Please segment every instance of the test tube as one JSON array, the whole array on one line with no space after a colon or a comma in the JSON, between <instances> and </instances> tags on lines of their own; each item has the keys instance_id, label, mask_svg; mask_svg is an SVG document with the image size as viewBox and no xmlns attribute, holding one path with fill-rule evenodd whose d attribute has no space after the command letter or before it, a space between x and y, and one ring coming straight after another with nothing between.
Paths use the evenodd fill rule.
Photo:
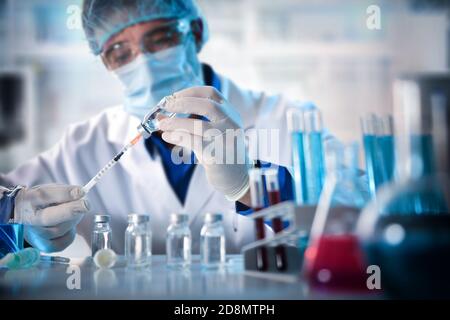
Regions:
<instances>
[{"instance_id":1,"label":"test tube","mask_svg":"<svg viewBox=\"0 0 450 320\"><path fill-rule=\"evenodd\" d=\"M306 176L305 159L303 142L304 132L304 110L297 108L290 108L287 112L287 122L291 140L291 152L293 168L294 180L295 198L297 205L301 205L307 203L307 185Z\"/></svg>"},{"instance_id":2,"label":"test tube","mask_svg":"<svg viewBox=\"0 0 450 320\"><path fill-rule=\"evenodd\" d=\"M281 199L278 178L278 170L274 169L270 169L265 171L264 175L266 180L266 187L270 206L280 203ZM272 221L274 231L277 233L282 231L282 221L280 217L274 217Z\"/></svg>"},{"instance_id":3,"label":"test tube","mask_svg":"<svg viewBox=\"0 0 450 320\"><path fill-rule=\"evenodd\" d=\"M261 210L265 207L264 202L264 192L263 177L263 173L261 168L251 168L249 172L251 202L252 210L257 211Z\"/></svg>"},{"instance_id":4,"label":"test tube","mask_svg":"<svg viewBox=\"0 0 450 320\"><path fill-rule=\"evenodd\" d=\"M307 183L306 194L306 204L314 205L318 203L324 182L325 176L325 168L323 146L323 128L321 112L315 108L304 111L304 131L303 142L305 165L305 178Z\"/></svg>"},{"instance_id":5,"label":"test tube","mask_svg":"<svg viewBox=\"0 0 450 320\"><path fill-rule=\"evenodd\" d=\"M264 208L264 190L262 169L258 168L250 169L249 173L251 201L252 209L256 212ZM263 271L267 270L268 263L267 260L267 249L264 247L259 247L256 252L257 264L257 269ZM261 240L265 238L265 233L264 218L260 217L255 219L256 240Z\"/></svg>"},{"instance_id":6,"label":"test tube","mask_svg":"<svg viewBox=\"0 0 450 320\"><path fill-rule=\"evenodd\" d=\"M374 114L369 114L361 119L361 125L363 133L363 142L365 154L366 169L369 180L369 184L371 196L375 197L377 191L381 185L392 180L394 172L394 149L393 126L393 120L391 115L383 116L378 116Z\"/></svg>"},{"instance_id":7,"label":"test tube","mask_svg":"<svg viewBox=\"0 0 450 320\"><path fill-rule=\"evenodd\" d=\"M393 179L394 173L395 161L394 138L394 124L392 115L388 114L380 117L379 131L378 136L378 140L380 147L381 156L382 160L383 170L385 181L383 182L389 182Z\"/></svg>"},{"instance_id":8,"label":"test tube","mask_svg":"<svg viewBox=\"0 0 450 320\"><path fill-rule=\"evenodd\" d=\"M267 169L264 174L266 181L266 187L270 205L274 205L281 202L281 198L279 185L278 178L278 169ZM278 244L275 248L276 256L276 263L277 269L281 270L285 270L286 266L286 254L283 246ZM282 220L280 216L276 216L272 218L272 226L275 233L280 233L283 229Z\"/></svg>"}]
</instances>

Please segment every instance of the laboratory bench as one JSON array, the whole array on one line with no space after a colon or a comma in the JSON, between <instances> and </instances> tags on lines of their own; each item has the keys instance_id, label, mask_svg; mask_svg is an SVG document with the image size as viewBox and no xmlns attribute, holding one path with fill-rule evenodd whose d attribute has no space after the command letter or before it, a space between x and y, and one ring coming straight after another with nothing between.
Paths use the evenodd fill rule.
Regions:
<instances>
[{"instance_id":1,"label":"laboratory bench","mask_svg":"<svg viewBox=\"0 0 450 320\"><path fill-rule=\"evenodd\" d=\"M123 256L119 257L115 266L110 269L98 269L91 258L71 259L70 264L65 264L42 261L35 267L30 269L16 270L0 269L0 299L149 299L174 300L178 299L189 300L233 300L248 299L252 300L335 299L378 299L379 296L372 294L347 294L311 292L304 281L283 281L279 279L270 279L247 274L244 269L243 257L239 255L228 255L225 268L218 270L202 270L198 256L194 256L190 268L186 269L174 269L168 268L163 255L152 256L152 266L144 269L131 269L127 267Z\"/></svg>"}]
</instances>

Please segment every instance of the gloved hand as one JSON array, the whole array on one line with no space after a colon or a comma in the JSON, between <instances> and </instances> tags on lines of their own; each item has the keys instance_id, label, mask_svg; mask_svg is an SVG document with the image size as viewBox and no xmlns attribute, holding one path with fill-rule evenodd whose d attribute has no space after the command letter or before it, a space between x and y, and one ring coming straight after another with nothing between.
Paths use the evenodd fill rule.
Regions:
<instances>
[{"instance_id":1,"label":"gloved hand","mask_svg":"<svg viewBox=\"0 0 450 320\"><path fill-rule=\"evenodd\" d=\"M245 145L245 141L241 118L239 114L224 98L215 88L203 86L186 89L176 93L168 98L163 108L170 112L192 115L188 118L173 118L161 120L159 128L163 131L162 138L167 142L193 151L200 164L204 166L209 183L217 190L225 195L228 200L233 201L239 200L247 193L249 186L248 169L249 165ZM208 120L194 119L202 116Z\"/></svg>"},{"instance_id":2,"label":"gloved hand","mask_svg":"<svg viewBox=\"0 0 450 320\"><path fill-rule=\"evenodd\" d=\"M15 199L14 222L24 224L24 235L27 242L41 251L48 252L60 251L64 249L73 242L76 234L76 227L85 213L89 210L89 205L87 201L81 198L85 195L80 187L64 185L51 184L22 189L19 191Z\"/></svg>"}]
</instances>

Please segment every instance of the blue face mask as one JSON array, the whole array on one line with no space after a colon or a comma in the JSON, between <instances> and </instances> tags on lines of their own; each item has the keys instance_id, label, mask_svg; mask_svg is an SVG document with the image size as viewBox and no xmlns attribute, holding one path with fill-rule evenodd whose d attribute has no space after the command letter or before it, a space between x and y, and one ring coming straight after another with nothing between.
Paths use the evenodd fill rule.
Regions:
<instances>
[{"instance_id":1,"label":"blue face mask","mask_svg":"<svg viewBox=\"0 0 450 320\"><path fill-rule=\"evenodd\" d=\"M194 40L189 40L184 44L180 45L155 53L140 55L132 63L113 71L117 76L125 87L125 95L124 108L128 113L137 117L142 120L146 114L154 108L161 99L183 89L195 86L203 85L203 81L201 65L198 60Z\"/></svg>"}]
</instances>

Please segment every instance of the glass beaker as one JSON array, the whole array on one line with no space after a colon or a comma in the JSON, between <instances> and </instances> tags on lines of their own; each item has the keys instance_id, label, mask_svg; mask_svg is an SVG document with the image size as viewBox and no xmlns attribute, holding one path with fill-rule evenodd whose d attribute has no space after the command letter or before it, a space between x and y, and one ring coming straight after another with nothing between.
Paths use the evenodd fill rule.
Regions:
<instances>
[{"instance_id":1,"label":"glass beaker","mask_svg":"<svg viewBox=\"0 0 450 320\"><path fill-rule=\"evenodd\" d=\"M395 182L381 189L372 203L363 211L357 228L358 234L364 246L366 255L369 262L380 267L383 288L391 297L410 298L421 298L450 297L450 278L446 276L450 267L449 161L450 95L450 75L409 75L396 80L394 91L395 125L398 131L396 135L396 153L397 157Z\"/></svg>"},{"instance_id":2,"label":"glass beaker","mask_svg":"<svg viewBox=\"0 0 450 320\"><path fill-rule=\"evenodd\" d=\"M327 175L322 194L319 201L311 231L309 245L305 253L305 271L312 288L348 290L364 290L366 286L366 265L360 245L355 233L355 226L361 210L368 200L368 186L363 183L358 168L358 146L356 142L345 147L336 141L329 141L326 145L326 153Z\"/></svg>"}]
</instances>

